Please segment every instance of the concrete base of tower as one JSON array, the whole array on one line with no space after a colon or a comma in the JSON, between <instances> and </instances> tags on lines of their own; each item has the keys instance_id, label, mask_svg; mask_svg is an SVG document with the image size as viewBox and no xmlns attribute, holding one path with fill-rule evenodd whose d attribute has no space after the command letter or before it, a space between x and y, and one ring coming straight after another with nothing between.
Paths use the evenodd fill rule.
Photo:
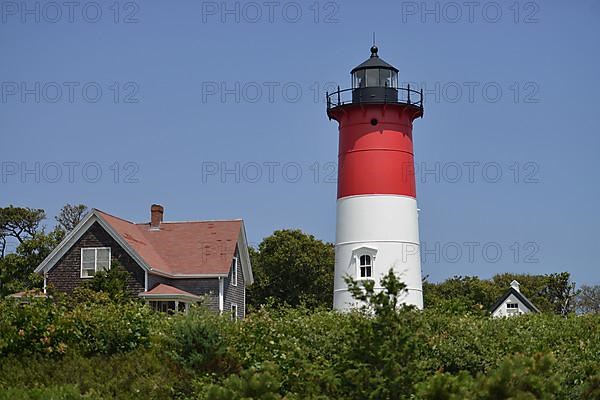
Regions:
<instances>
[{"instance_id":1,"label":"concrete base of tower","mask_svg":"<svg viewBox=\"0 0 600 400\"><path fill-rule=\"evenodd\" d=\"M350 295L344 277L349 276L356 280L367 279L374 280L376 289L381 290L381 279L391 268L406 285L408 290L400 298L401 303L414 305L419 309L423 308L422 285L417 208L416 199L408 196L392 195L360 195L340 198L337 203L336 251L334 286L334 310L348 310L360 306Z\"/></svg>"}]
</instances>

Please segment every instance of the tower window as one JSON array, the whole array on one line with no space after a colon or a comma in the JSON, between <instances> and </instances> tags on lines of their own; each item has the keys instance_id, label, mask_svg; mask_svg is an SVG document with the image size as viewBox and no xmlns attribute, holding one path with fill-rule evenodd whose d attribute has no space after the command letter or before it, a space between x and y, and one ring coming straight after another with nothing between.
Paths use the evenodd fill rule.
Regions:
<instances>
[{"instance_id":1,"label":"tower window","mask_svg":"<svg viewBox=\"0 0 600 400\"><path fill-rule=\"evenodd\" d=\"M353 81L354 79L353 86L355 88L362 88L366 86L365 72L364 68L363 70L356 71L353 76Z\"/></svg>"},{"instance_id":2,"label":"tower window","mask_svg":"<svg viewBox=\"0 0 600 400\"><path fill-rule=\"evenodd\" d=\"M359 258L359 274L360 278L368 278L372 277L372 257L369 255L361 255Z\"/></svg>"}]
</instances>

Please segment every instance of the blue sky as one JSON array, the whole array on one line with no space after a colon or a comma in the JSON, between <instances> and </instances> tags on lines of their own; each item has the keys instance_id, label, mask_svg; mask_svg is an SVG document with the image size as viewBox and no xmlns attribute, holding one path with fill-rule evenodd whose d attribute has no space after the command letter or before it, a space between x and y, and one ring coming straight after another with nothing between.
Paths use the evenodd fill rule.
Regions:
<instances>
[{"instance_id":1,"label":"blue sky","mask_svg":"<svg viewBox=\"0 0 600 400\"><path fill-rule=\"evenodd\" d=\"M600 246L598 156L600 149L598 99L600 91L600 3L594 0L527 2L409 2L395 1L219 2L146 0L142 2L25 2L3 2L0 14L0 163L0 203L45 209L51 217L66 203L83 203L134 221L147 221L151 202L164 204L168 221L244 217L250 242L256 243L278 228L299 228L329 242L335 235L337 124L326 117L323 96L334 86L349 87L349 70L368 57L374 30L382 58L400 68L400 80L426 90L426 116L414 123L421 239L424 243L423 272L435 281L456 275L490 276L503 271L539 273L570 271L577 283L600 284L600 271L596 254Z\"/></svg>"}]
</instances>

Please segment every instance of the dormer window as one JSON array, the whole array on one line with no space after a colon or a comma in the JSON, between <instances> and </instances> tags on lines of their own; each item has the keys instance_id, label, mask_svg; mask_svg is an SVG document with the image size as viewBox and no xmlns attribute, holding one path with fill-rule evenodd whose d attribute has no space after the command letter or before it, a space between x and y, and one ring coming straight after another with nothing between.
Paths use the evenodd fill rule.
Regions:
<instances>
[{"instance_id":1,"label":"dormer window","mask_svg":"<svg viewBox=\"0 0 600 400\"><path fill-rule=\"evenodd\" d=\"M238 272L237 274L238 266L238 258L236 257L234 257L232 261L231 272L231 283L233 286L237 286L238 284Z\"/></svg>"},{"instance_id":2,"label":"dormer window","mask_svg":"<svg viewBox=\"0 0 600 400\"><path fill-rule=\"evenodd\" d=\"M372 277L372 257L369 255L364 254L359 257L359 274L360 278L368 278Z\"/></svg>"},{"instance_id":3,"label":"dormer window","mask_svg":"<svg viewBox=\"0 0 600 400\"><path fill-rule=\"evenodd\" d=\"M105 248L81 248L81 278L91 278L95 276L97 272L110 270L111 260L111 249L107 247Z\"/></svg>"}]
</instances>

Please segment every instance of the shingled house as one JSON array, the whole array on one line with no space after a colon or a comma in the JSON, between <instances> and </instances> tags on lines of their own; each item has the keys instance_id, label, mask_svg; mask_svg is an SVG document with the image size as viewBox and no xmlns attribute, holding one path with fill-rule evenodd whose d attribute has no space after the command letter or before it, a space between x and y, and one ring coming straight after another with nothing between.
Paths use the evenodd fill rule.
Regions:
<instances>
[{"instance_id":1,"label":"shingled house","mask_svg":"<svg viewBox=\"0 0 600 400\"><path fill-rule=\"evenodd\" d=\"M112 265L117 263L128 272L127 289L133 295L145 299L153 308L163 311L187 310L190 304L201 302L216 312L230 312L237 318L243 318L246 310L246 286L252 284L253 278L243 220L198 221L190 222L163 222L164 208L159 205L151 205L151 221L147 223L133 223L96 209L92 210L77 226L34 271L44 276L44 294L50 285L57 290L69 293L85 281L94 277L97 272L110 269Z\"/></svg>"}]
</instances>

